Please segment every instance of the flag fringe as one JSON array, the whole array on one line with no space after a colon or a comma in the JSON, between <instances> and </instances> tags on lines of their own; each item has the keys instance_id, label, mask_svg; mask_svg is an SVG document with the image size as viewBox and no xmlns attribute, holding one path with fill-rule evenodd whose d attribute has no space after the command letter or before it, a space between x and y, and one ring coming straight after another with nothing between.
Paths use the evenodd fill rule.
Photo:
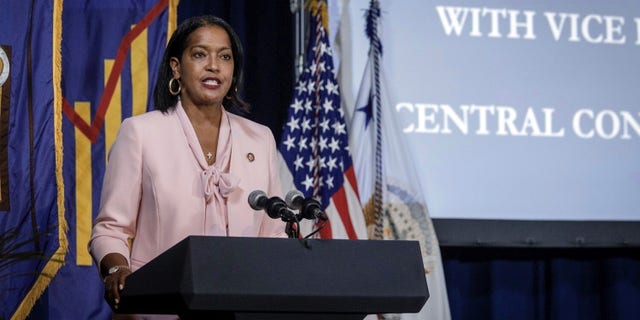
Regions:
<instances>
[{"instance_id":1,"label":"flag fringe","mask_svg":"<svg viewBox=\"0 0 640 320\"><path fill-rule=\"evenodd\" d=\"M328 22L328 13L327 4L325 0L307 0L305 5L309 10L311 14L316 15L320 15L323 27L327 33L329 33Z\"/></svg>"},{"instance_id":2,"label":"flag fringe","mask_svg":"<svg viewBox=\"0 0 640 320\"><path fill-rule=\"evenodd\" d=\"M62 142L62 114L61 71L61 47L62 25L62 16L63 0L53 0L53 7L52 64L54 104L54 137L55 159L55 169L57 190L58 240L59 246L42 270L32 287L21 302L11 318L12 319L26 319L36 302L41 296L48 286L51 280L57 273L64 264L64 259L68 250L68 241L66 234L68 227L65 217L64 202L64 184L62 172L63 153Z\"/></svg>"}]
</instances>

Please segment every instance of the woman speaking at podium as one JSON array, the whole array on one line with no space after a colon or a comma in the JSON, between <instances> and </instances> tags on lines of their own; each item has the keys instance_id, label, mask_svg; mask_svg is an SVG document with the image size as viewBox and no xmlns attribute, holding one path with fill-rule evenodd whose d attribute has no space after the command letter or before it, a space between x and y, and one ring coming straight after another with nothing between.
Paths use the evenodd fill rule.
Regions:
<instances>
[{"instance_id":1,"label":"woman speaking at podium","mask_svg":"<svg viewBox=\"0 0 640 320\"><path fill-rule=\"evenodd\" d=\"M213 16L198 16L184 21L172 35L163 56L154 90L155 110L124 120L110 153L101 195L99 215L95 221L89 249L99 268L105 284L105 299L117 310L120 292L128 275L189 235L264 237L286 237L284 222L253 211L246 200L252 190L263 190L270 195L279 195L281 191L276 162L276 144L270 129L235 114L248 111L248 106L238 95L243 65L243 51L237 35L225 21Z\"/></svg>"}]
</instances>

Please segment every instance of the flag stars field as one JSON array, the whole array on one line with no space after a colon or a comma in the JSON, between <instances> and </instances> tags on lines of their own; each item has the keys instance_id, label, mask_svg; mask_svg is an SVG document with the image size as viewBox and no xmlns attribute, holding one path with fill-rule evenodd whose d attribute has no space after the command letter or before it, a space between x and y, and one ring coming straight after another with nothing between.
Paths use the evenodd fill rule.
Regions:
<instances>
[{"instance_id":1,"label":"flag stars field","mask_svg":"<svg viewBox=\"0 0 640 320\"><path fill-rule=\"evenodd\" d=\"M289 126L290 130L291 131L295 131L295 130L300 128L298 123L299 119L294 117L291 117L289 121L287 122L287 126Z\"/></svg>"}]
</instances>

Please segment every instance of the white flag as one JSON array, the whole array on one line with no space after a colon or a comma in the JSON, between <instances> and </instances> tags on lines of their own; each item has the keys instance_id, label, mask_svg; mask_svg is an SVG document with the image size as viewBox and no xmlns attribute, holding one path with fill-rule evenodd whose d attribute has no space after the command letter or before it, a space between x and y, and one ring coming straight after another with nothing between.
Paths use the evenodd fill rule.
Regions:
<instances>
[{"instance_id":1,"label":"white flag","mask_svg":"<svg viewBox=\"0 0 640 320\"><path fill-rule=\"evenodd\" d=\"M401 128L396 123L394 111L386 91L382 62L382 48L378 35L379 3L374 0L367 14L367 36L371 41L369 56L352 116L352 122L350 128L350 144L353 150L353 158L361 201L364 209L370 239L388 239L417 240L420 244L430 296L424 308L418 314L384 315L390 319L451 319L442 263L438 242L417 175L407 149Z\"/></svg>"}]
</instances>

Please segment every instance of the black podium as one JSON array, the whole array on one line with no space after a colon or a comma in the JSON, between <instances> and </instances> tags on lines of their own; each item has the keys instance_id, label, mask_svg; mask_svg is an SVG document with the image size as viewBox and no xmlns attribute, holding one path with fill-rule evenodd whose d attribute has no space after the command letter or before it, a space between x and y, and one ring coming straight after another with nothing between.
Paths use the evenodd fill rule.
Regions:
<instances>
[{"instance_id":1,"label":"black podium","mask_svg":"<svg viewBox=\"0 0 640 320\"><path fill-rule=\"evenodd\" d=\"M290 239L189 236L174 246L129 276L122 294L118 311L124 313L161 314L178 314L183 319L363 319L367 314L384 313L414 313L420 311L429 296L418 242L402 241Z\"/></svg>"}]
</instances>

